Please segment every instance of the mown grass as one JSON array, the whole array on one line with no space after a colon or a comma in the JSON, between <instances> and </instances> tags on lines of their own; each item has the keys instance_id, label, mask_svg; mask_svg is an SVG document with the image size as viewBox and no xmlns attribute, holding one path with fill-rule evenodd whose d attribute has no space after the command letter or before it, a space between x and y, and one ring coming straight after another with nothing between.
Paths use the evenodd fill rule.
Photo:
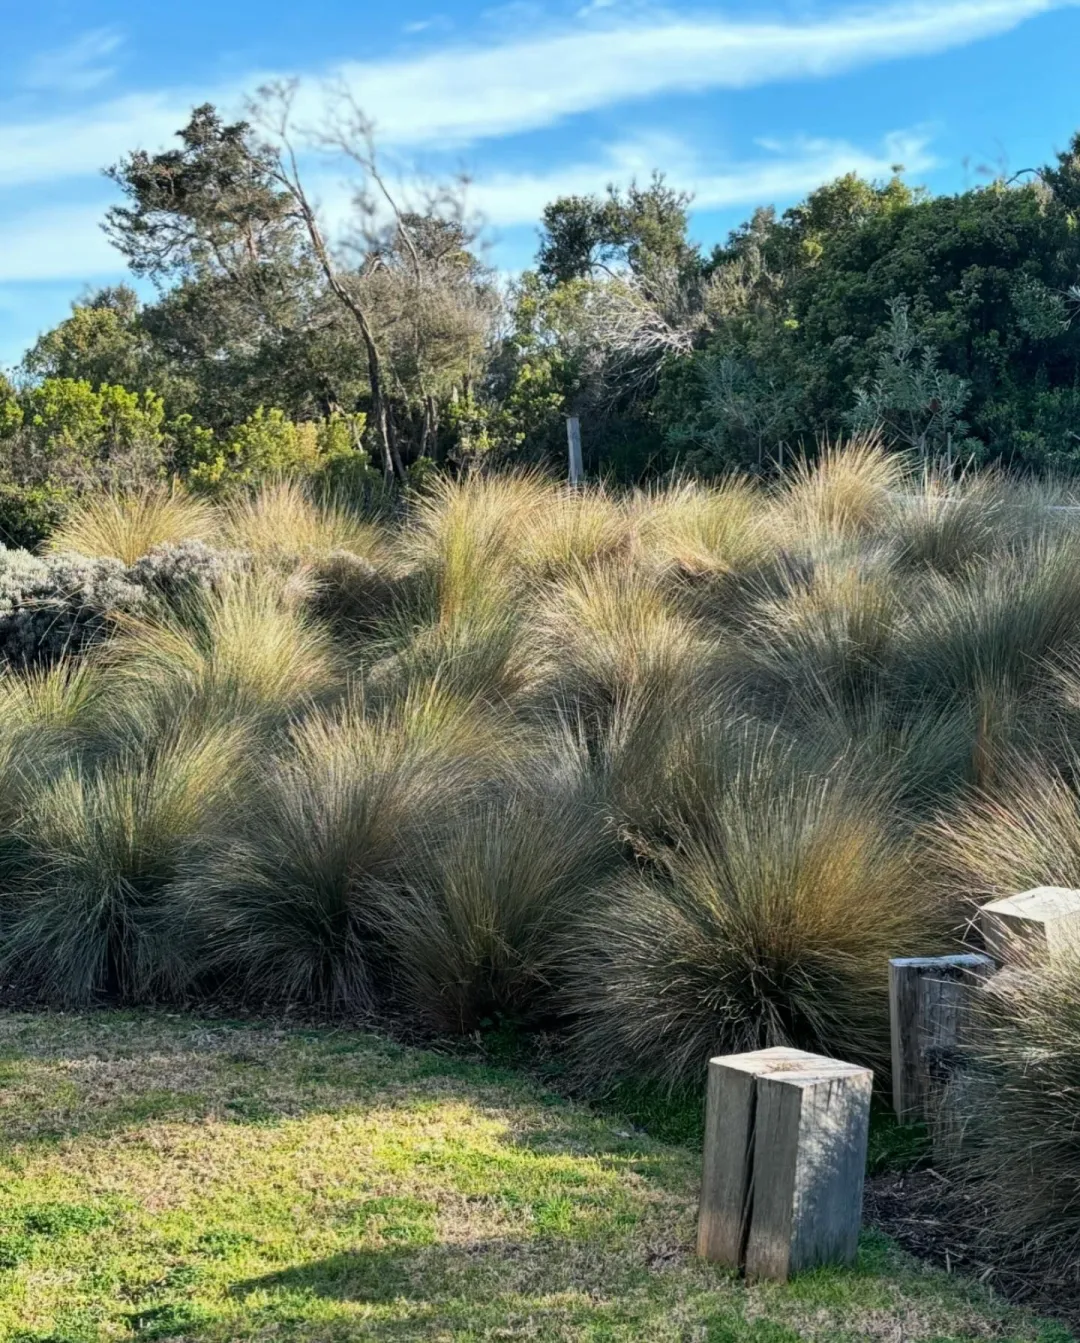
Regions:
<instances>
[{"instance_id":1,"label":"mown grass","mask_svg":"<svg viewBox=\"0 0 1080 1343\"><path fill-rule=\"evenodd\" d=\"M695 1259L691 1251L700 1160L692 1147L664 1143L615 1114L576 1106L503 1069L403 1047L354 1030L210 1020L148 1012L7 1016L0 1024L0 1339L60 1343L110 1339L469 1340L707 1340L711 1343L786 1343L801 1339L1006 1340L1063 1343L1067 1331L1007 1307L983 1289L920 1266L877 1233L865 1233L855 1270L815 1272L785 1287L750 1285Z\"/></svg>"}]
</instances>

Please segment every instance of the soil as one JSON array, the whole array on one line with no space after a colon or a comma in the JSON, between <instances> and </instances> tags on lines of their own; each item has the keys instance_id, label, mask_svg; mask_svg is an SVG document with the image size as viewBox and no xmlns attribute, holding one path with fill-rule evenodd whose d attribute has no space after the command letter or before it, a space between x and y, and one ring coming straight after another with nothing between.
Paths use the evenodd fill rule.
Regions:
<instances>
[{"instance_id":1,"label":"soil","mask_svg":"<svg viewBox=\"0 0 1080 1343\"><path fill-rule=\"evenodd\" d=\"M991 1220L988 1212L972 1195L931 1166L880 1175L867 1181L864 1203L864 1223L885 1232L909 1252L950 1272L985 1283L1005 1298L1080 1330L1080 1271L1075 1270L1066 1277L1055 1276L1021 1253L1004 1251L987 1232Z\"/></svg>"}]
</instances>

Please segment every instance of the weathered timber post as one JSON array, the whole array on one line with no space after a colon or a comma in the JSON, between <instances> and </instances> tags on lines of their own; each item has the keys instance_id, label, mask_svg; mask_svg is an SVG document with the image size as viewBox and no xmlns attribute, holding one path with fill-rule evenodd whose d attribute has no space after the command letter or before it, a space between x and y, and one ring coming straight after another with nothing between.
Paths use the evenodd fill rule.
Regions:
<instances>
[{"instance_id":1,"label":"weathered timber post","mask_svg":"<svg viewBox=\"0 0 1080 1343\"><path fill-rule=\"evenodd\" d=\"M1080 952L1080 890L1060 887L1040 887L1017 895L985 904L980 908L980 925L987 953L1002 965L1032 956L1053 960L1069 951Z\"/></svg>"},{"instance_id":2,"label":"weathered timber post","mask_svg":"<svg viewBox=\"0 0 1080 1343\"><path fill-rule=\"evenodd\" d=\"M792 1274L818 1265L850 1263L855 1256L860 1226L872 1076L868 1069L788 1048L777 1048L710 1060L709 1069L703 1184L699 1216L698 1253L711 1260L744 1269L749 1277L784 1281Z\"/></svg>"},{"instance_id":3,"label":"weathered timber post","mask_svg":"<svg viewBox=\"0 0 1080 1343\"><path fill-rule=\"evenodd\" d=\"M569 483L573 486L577 486L581 481L583 474L583 464L579 417L575 414L566 417L567 429L569 468Z\"/></svg>"},{"instance_id":4,"label":"weathered timber post","mask_svg":"<svg viewBox=\"0 0 1080 1343\"><path fill-rule=\"evenodd\" d=\"M961 1035L966 1001L975 982L992 974L995 964L989 956L974 953L930 958L897 958L889 961L889 982L893 1101L895 1114L902 1123L929 1119L932 1098L960 1063Z\"/></svg>"}]
</instances>

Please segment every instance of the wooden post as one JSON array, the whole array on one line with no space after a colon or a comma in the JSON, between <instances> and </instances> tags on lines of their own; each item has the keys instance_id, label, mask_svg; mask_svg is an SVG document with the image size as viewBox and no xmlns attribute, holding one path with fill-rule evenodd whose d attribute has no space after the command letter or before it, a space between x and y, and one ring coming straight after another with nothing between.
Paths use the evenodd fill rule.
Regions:
<instances>
[{"instance_id":1,"label":"wooden post","mask_svg":"<svg viewBox=\"0 0 1080 1343\"><path fill-rule=\"evenodd\" d=\"M852 1262L857 1248L867 1144L872 1073L864 1068L788 1048L778 1048L714 1059L709 1064L705 1159L698 1234L698 1253L730 1267L744 1267L748 1276L784 1281L793 1273L819 1265Z\"/></svg>"},{"instance_id":2,"label":"wooden post","mask_svg":"<svg viewBox=\"0 0 1080 1343\"><path fill-rule=\"evenodd\" d=\"M1000 963L1022 960L1033 955L1053 960L1070 951L1080 953L1080 890L1060 887L1042 887L983 905L980 911L980 924L987 952Z\"/></svg>"},{"instance_id":3,"label":"wooden post","mask_svg":"<svg viewBox=\"0 0 1080 1343\"><path fill-rule=\"evenodd\" d=\"M577 486L581 481L583 474L583 464L580 431L580 423L578 415L569 415L566 420L569 458L569 481L572 486Z\"/></svg>"},{"instance_id":4,"label":"wooden post","mask_svg":"<svg viewBox=\"0 0 1080 1343\"><path fill-rule=\"evenodd\" d=\"M974 980L991 975L995 964L990 957L974 953L932 958L896 958L889 962L889 979L893 1099L895 1114L902 1123L928 1119L931 1099L959 1062L964 1004Z\"/></svg>"}]
</instances>

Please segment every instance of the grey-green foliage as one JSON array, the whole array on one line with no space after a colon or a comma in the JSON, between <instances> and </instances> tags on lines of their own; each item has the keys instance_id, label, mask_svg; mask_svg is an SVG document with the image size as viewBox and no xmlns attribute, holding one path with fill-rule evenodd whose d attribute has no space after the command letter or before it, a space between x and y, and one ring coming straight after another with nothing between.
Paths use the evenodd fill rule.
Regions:
<instances>
[{"instance_id":1,"label":"grey-green foliage","mask_svg":"<svg viewBox=\"0 0 1080 1343\"><path fill-rule=\"evenodd\" d=\"M69 651L76 651L101 635L107 618L113 612L136 609L144 599L144 590L131 580L121 560L93 559L71 554L37 556L25 551L0 549L0 659L11 664L28 665L51 662Z\"/></svg>"},{"instance_id":2,"label":"grey-green foliage","mask_svg":"<svg viewBox=\"0 0 1080 1343\"><path fill-rule=\"evenodd\" d=\"M941 368L937 350L925 340L912 320L908 297L900 296L888 301L889 319L882 334L884 344L874 375L855 388L856 403L850 417L853 428L866 431L882 425L890 441L918 450L924 457L961 447L967 437L968 426L960 417L970 397L970 385L962 378Z\"/></svg>"},{"instance_id":3,"label":"grey-green foliage","mask_svg":"<svg viewBox=\"0 0 1080 1343\"><path fill-rule=\"evenodd\" d=\"M229 573L244 567L248 558L239 552L218 552L195 540L157 547L128 567L119 560L68 554L39 556L23 550L0 549L0 663L25 667L51 664L66 653L77 653L106 634L111 616L143 610L152 600L177 601L189 592L213 588Z\"/></svg>"},{"instance_id":4,"label":"grey-green foliage","mask_svg":"<svg viewBox=\"0 0 1080 1343\"><path fill-rule=\"evenodd\" d=\"M168 599L179 599L195 590L210 590L217 586L229 575L249 568L250 558L245 552L217 550L198 540L186 540L181 542L155 546L126 570L129 580L138 586Z\"/></svg>"}]
</instances>

